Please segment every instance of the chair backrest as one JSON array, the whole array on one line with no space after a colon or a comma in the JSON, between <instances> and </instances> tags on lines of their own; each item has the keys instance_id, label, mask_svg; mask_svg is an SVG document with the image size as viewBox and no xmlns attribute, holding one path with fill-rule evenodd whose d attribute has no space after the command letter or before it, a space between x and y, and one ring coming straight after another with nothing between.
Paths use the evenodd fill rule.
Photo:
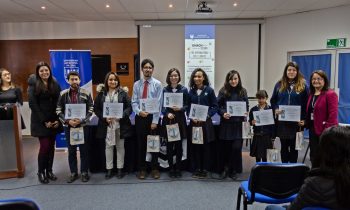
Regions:
<instances>
[{"instance_id":1,"label":"chair backrest","mask_svg":"<svg viewBox=\"0 0 350 210\"><path fill-rule=\"evenodd\" d=\"M249 189L252 194L252 198L254 198L254 193L258 193L277 199L282 199L287 198L291 196L299 191L303 183L307 173L311 169L304 164L277 164L258 164L252 168L251 173L249 180Z\"/></svg>"},{"instance_id":2,"label":"chair backrest","mask_svg":"<svg viewBox=\"0 0 350 210\"><path fill-rule=\"evenodd\" d=\"M18 198L17 199L1 200L0 201L0 210L39 210L39 208L37 204L33 201L28 199Z\"/></svg>"}]
</instances>

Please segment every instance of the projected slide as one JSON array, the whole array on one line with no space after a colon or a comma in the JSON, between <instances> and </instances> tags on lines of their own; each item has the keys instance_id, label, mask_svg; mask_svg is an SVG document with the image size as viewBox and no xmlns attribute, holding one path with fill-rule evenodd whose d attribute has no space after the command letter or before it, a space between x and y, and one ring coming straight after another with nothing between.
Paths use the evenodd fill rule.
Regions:
<instances>
[{"instance_id":1,"label":"projected slide","mask_svg":"<svg viewBox=\"0 0 350 210\"><path fill-rule=\"evenodd\" d=\"M198 68L202 68L207 74L212 87L214 87L215 75L215 25L186 25L185 28L185 84L189 84L190 76L194 69Z\"/></svg>"}]
</instances>

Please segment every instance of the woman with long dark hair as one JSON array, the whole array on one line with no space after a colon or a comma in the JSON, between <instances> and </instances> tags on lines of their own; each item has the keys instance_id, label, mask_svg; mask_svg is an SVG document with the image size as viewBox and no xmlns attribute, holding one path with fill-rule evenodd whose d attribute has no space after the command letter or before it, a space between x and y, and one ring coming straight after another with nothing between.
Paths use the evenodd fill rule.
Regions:
<instances>
[{"instance_id":1,"label":"woman with long dark hair","mask_svg":"<svg viewBox=\"0 0 350 210\"><path fill-rule=\"evenodd\" d=\"M295 200L290 205L286 207L289 210L299 210L308 207L322 207L332 209L350 209L349 195L350 195L350 127L335 127L335 126L326 129L321 135L320 138L319 152L316 154L313 168L309 173ZM269 206L265 209L274 210L285 209L284 207L276 206Z\"/></svg>"},{"instance_id":2,"label":"woman with long dark hair","mask_svg":"<svg viewBox=\"0 0 350 210\"><path fill-rule=\"evenodd\" d=\"M306 115L306 109L308 93L308 88L305 80L302 74L299 69L299 66L294 62L288 62L285 67L282 78L277 82L274 88L272 96L270 101L271 105L277 116L282 114L282 111L278 109L280 105L287 105L300 106L301 111L300 122L284 121L277 120L277 132L276 136L280 137L281 145L281 158L283 163L296 163L298 159L298 152L295 148L296 144L296 133L301 130L305 123Z\"/></svg>"},{"instance_id":3,"label":"woman with long dark hair","mask_svg":"<svg viewBox=\"0 0 350 210\"><path fill-rule=\"evenodd\" d=\"M94 109L95 114L97 115L99 119L96 137L105 141L105 145L106 165L107 172L105 177L108 179L112 177L113 162L114 156L114 150L116 147L117 178L121 179L124 175L123 169L124 167L124 158L125 154L124 139L131 136L131 123L129 117L131 113L131 103L126 91L123 89L121 87L119 76L114 72L110 72L105 76L104 87L98 94L95 100ZM103 106L105 102L114 103L123 103L123 111L122 118L109 118L103 117ZM107 131L109 126L111 132L116 133L108 138L114 138L113 140L107 138Z\"/></svg>"},{"instance_id":4,"label":"woman with long dark hair","mask_svg":"<svg viewBox=\"0 0 350 210\"><path fill-rule=\"evenodd\" d=\"M53 164L55 149L55 140L56 134L62 131L62 127L58 119L56 112L56 106L61 89L57 81L53 78L50 66L44 62L39 62L36 67L36 75L31 75L28 81L29 89L28 87L29 106L31 109L31 135L39 138L40 146L38 157L38 178L40 182L45 184L49 182L49 180L55 181L57 178L53 172L52 168Z\"/></svg>"},{"instance_id":5,"label":"woman with long dark hair","mask_svg":"<svg viewBox=\"0 0 350 210\"><path fill-rule=\"evenodd\" d=\"M194 161L194 172L192 176L194 178L207 178L207 172L210 167L209 162L210 164L210 148L209 143L215 140L215 134L213 125L211 117L216 113L218 109L218 105L214 90L210 87L210 83L207 75L205 71L200 68L196 68L192 73L190 79L189 85L190 89L189 94L189 99L187 113L188 115L190 112L191 104L197 104L201 105L208 106L208 112L206 120L202 121L191 119L189 129L191 132L193 127L201 127L203 132L203 144L194 144L193 140L191 145Z\"/></svg>"},{"instance_id":6,"label":"woman with long dark hair","mask_svg":"<svg viewBox=\"0 0 350 210\"><path fill-rule=\"evenodd\" d=\"M241 78L239 72L235 70L232 70L227 73L225 80L224 86L220 90L217 98L219 107L219 113L221 117L219 137L220 141L219 162L219 169L221 172L221 178L225 178L227 174L230 178L235 179L237 178L237 173L242 173L242 146L243 142L242 135L242 122L244 122L248 114L249 109L249 105L247 91L242 85ZM232 102L235 101L246 102L246 116L231 116L227 110L227 102Z\"/></svg>"}]
</instances>

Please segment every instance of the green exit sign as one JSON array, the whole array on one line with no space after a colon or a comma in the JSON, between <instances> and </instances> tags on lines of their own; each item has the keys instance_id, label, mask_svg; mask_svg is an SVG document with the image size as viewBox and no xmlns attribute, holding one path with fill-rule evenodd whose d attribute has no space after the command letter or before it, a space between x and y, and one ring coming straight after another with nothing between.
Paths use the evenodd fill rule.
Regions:
<instances>
[{"instance_id":1,"label":"green exit sign","mask_svg":"<svg viewBox=\"0 0 350 210\"><path fill-rule=\"evenodd\" d=\"M337 48L346 47L346 38L339 38L335 39L327 39L327 48Z\"/></svg>"}]
</instances>

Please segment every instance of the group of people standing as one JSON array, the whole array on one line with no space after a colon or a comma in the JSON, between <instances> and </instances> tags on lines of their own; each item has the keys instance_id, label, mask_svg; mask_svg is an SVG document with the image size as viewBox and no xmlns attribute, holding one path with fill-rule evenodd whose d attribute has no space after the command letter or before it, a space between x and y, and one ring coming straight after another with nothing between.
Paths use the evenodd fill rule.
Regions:
<instances>
[{"instance_id":1,"label":"group of people standing","mask_svg":"<svg viewBox=\"0 0 350 210\"><path fill-rule=\"evenodd\" d=\"M80 75L76 72L70 72L66 78L70 86L67 90L62 90L53 76L49 65L44 62L38 62L35 74L28 79L29 105L32 111L31 120L31 135L39 138L40 146L38 157L38 178L41 183L48 183L57 179L52 170L54 155L55 136L64 130L67 141L69 165L71 174L66 182L71 183L78 179L77 154L77 147L79 147L81 163L80 172L83 183L89 181L88 166L88 148L84 140L88 135L86 124L94 112L99 117L96 135L96 139L101 139L106 142L105 148L107 179L113 177L114 157L114 148L116 148L116 155L117 177L121 178L125 175L123 171L125 150L124 145L124 139L132 136L129 115L135 112L135 124L138 149L138 170L137 177L144 180L147 176L146 157L148 135L160 135L167 140L167 154L169 166L169 175L172 179L181 177L181 163L183 152L183 140L189 140L191 147L193 178L206 178L210 169L210 153L212 142L218 138L218 151L219 157L218 166L221 178L230 177L235 180L238 173L242 173L242 147L243 143L242 130L242 122L248 121L253 126L254 136L251 148L251 156L256 157L256 161L266 161L266 150L272 147L272 141L277 135L281 141L281 152L282 162L291 163L297 162L298 152L295 148L296 133L305 127L310 129L310 154L312 165L318 152L319 138L324 129L337 124L338 101L336 93L329 88L329 82L325 73L321 70L314 71L311 76L309 89L297 64L293 62L287 63L282 77L275 85L271 99L271 106L267 103L268 95L265 90L259 90L256 94L259 103L249 110L249 104L247 91L243 86L239 71L232 70L227 73L224 84L216 97L214 90L205 71L200 68L195 69L190 76L189 89L180 84L181 80L180 70L173 68L168 71L166 81L167 85L163 88L161 82L152 76L155 67L153 61L145 58L141 63L142 78L134 83L131 100L121 86L119 76L112 71L106 75L103 87L93 102L91 95L88 91L80 87ZM5 69L0 69L0 104L13 103L22 103L21 91L12 84L10 72ZM300 106L301 113L299 122L279 121L277 116L282 114L279 105L289 105ZM276 118L275 124L258 126L252 112L271 109ZM103 116L104 103L123 103L123 111L122 118L107 118ZM79 119L66 119L66 104L85 104L85 118ZM183 104L179 107L163 107L163 93L181 93L183 97ZM186 120L194 104L209 107L205 121L191 118L188 127ZM246 106L245 116L231 116L227 109L227 103L233 101L245 102ZM150 113L140 106L140 100L155 99L159 102L159 111ZM160 177L157 152L152 152L151 157L151 175L155 180ZM168 141L167 125L177 124L181 139L177 141ZM221 117L219 132L217 136L211 119L217 112ZM193 135L200 130L202 137L202 143L193 143Z\"/></svg>"}]
</instances>

